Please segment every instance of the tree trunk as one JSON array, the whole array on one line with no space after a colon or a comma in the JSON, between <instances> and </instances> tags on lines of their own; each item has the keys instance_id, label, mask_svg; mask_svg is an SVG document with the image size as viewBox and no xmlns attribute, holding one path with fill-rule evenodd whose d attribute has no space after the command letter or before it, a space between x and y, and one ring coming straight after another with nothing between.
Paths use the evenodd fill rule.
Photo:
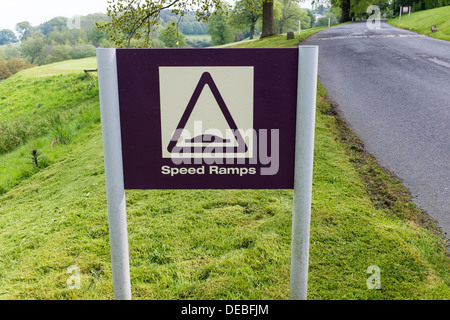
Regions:
<instances>
[{"instance_id":1,"label":"tree trunk","mask_svg":"<svg viewBox=\"0 0 450 320\"><path fill-rule=\"evenodd\" d=\"M253 39L254 37L255 28L255 24L252 24L250 28L250 39Z\"/></svg>"},{"instance_id":2,"label":"tree trunk","mask_svg":"<svg viewBox=\"0 0 450 320\"><path fill-rule=\"evenodd\" d=\"M261 38L274 35L275 33L274 22L273 1L275 0L263 0L263 16L262 29L262 33Z\"/></svg>"},{"instance_id":3,"label":"tree trunk","mask_svg":"<svg viewBox=\"0 0 450 320\"><path fill-rule=\"evenodd\" d=\"M341 15L341 22L345 22L350 21L350 0L343 0L341 7L342 12Z\"/></svg>"}]
</instances>

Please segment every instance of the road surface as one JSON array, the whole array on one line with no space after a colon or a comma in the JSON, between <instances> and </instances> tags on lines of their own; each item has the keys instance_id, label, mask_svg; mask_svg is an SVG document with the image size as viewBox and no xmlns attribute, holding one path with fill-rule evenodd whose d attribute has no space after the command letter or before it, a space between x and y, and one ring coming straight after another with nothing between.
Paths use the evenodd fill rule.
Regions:
<instances>
[{"instance_id":1,"label":"road surface","mask_svg":"<svg viewBox=\"0 0 450 320\"><path fill-rule=\"evenodd\" d=\"M319 45L319 76L329 95L337 104L348 124L363 141L368 152L372 153L382 165L395 173L412 193L414 202L436 220L444 233L450 239L450 42L431 38L408 31L395 28L382 21L380 29L370 30L365 22L357 22L327 29L316 34L304 41L301 45Z\"/></svg>"}]
</instances>

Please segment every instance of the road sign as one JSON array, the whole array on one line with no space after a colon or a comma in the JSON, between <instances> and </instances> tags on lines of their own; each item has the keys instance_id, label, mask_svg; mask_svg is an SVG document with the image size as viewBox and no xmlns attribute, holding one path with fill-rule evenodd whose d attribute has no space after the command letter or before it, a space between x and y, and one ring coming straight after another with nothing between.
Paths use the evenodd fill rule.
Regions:
<instances>
[{"instance_id":1,"label":"road sign","mask_svg":"<svg viewBox=\"0 0 450 320\"><path fill-rule=\"evenodd\" d=\"M119 98L122 139L125 189L191 189L293 188L294 154L298 49L205 49L201 50L181 49L125 50L117 50Z\"/></svg>"},{"instance_id":2,"label":"road sign","mask_svg":"<svg viewBox=\"0 0 450 320\"><path fill-rule=\"evenodd\" d=\"M115 299L131 299L126 218L125 189L215 189L231 188L294 189L291 264L291 299L306 299L313 156L318 50L318 46L302 46L297 49L97 49L103 141L114 290Z\"/></svg>"},{"instance_id":3,"label":"road sign","mask_svg":"<svg viewBox=\"0 0 450 320\"><path fill-rule=\"evenodd\" d=\"M409 17L411 13L411 6L400 6L400 10L399 19L400 20L403 12L403 14L409 13L408 14Z\"/></svg>"}]
</instances>

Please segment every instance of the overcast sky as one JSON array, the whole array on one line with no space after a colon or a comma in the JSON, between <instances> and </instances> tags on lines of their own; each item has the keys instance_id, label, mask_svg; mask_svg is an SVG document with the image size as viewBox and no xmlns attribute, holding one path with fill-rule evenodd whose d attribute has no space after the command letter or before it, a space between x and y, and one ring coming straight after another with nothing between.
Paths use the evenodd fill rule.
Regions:
<instances>
[{"instance_id":1,"label":"overcast sky","mask_svg":"<svg viewBox=\"0 0 450 320\"><path fill-rule=\"evenodd\" d=\"M36 26L57 16L72 17L79 15L85 15L99 12L106 13L107 4L107 0L0 0L0 30L5 29L10 29L15 31L15 26L18 22L25 21L29 21L31 25Z\"/></svg>"},{"instance_id":2,"label":"overcast sky","mask_svg":"<svg viewBox=\"0 0 450 320\"><path fill-rule=\"evenodd\" d=\"M18 22L29 21L32 26L37 26L42 23L47 21L56 16L63 16L69 18L79 15L85 15L99 12L106 13L107 4L107 0L0 0L0 30L5 29L9 29L15 31L15 26ZM311 0L305 0L300 6L304 8L310 8Z\"/></svg>"}]
</instances>

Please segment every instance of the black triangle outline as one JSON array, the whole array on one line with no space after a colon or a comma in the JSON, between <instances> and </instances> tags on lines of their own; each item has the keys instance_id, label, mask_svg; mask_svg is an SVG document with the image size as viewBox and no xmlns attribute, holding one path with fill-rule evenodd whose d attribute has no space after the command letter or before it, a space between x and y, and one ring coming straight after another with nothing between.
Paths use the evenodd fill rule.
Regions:
<instances>
[{"instance_id":1,"label":"black triangle outline","mask_svg":"<svg viewBox=\"0 0 450 320\"><path fill-rule=\"evenodd\" d=\"M248 147L238 129L236 124L229 111L212 77L209 72L204 72L201 77L180 120L168 146L167 149L170 153L175 152L179 152L183 153L183 149L187 147L177 147L177 143L184 128L201 94L205 86L208 85L217 103L229 126L233 131L238 144L238 146L232 148L228 147L224 148L226 151L221 148L223 153L247 153ZM194 147L190 153L204 153L205 149L208 149L208 153L217 147L205 146L203 147ZM240 145L244 145L244 150L240 150Z\"/></svg>"}]
</instances>

